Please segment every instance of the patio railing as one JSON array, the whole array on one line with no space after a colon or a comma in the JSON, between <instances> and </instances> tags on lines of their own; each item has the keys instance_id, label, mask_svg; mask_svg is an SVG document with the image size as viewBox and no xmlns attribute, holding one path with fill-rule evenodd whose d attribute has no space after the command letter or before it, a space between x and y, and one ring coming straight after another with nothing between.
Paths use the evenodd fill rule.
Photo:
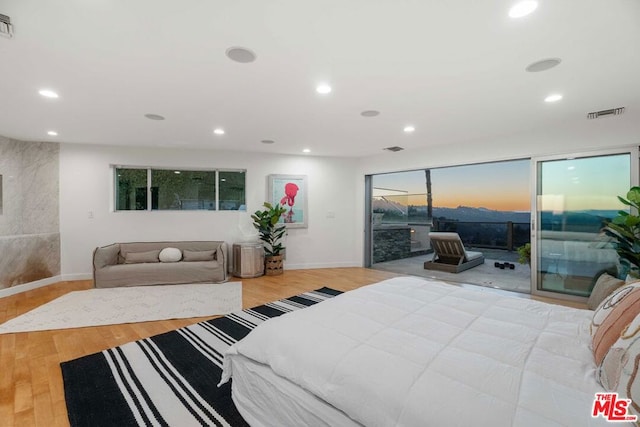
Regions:
<instances>
[{"instance_id":1,"label":"patio railing","mask_svg":"<svg viewBox=\"0 0 640 427\"><path fill-rule=\"evenodd\" d=\"M512 251L530 242L530 224L518 222L469 222L440 220L434 219L432 231L457 232L465 245L474 247L500 249Z\"/></svg>"},{"instance_id":2,"label":"patio railing","mask_svg":"<svg viewBox=\"0 0 640 427\"><path fill-rule=\"evenodd\" d=\"M418 253L425 253L431 249L428 233L431 231L458 232L465 246L469 247L515 251L519 247L524 245L530 241L530 224L517 222L477 222L442 220L434 219L433 223L419 222L408 222L384 221L380 224L374 226L374 248L379 247L384 255L377 256L377 258L392 259L398 259ZM405 249L401 252L405 255L388 253L388 247L397 248L404 245ZM388 232L375 232L392 228L398 231L394 233ZM406 229L408 234L403 234L402 229Z\"/></svg>"}]
</instances>

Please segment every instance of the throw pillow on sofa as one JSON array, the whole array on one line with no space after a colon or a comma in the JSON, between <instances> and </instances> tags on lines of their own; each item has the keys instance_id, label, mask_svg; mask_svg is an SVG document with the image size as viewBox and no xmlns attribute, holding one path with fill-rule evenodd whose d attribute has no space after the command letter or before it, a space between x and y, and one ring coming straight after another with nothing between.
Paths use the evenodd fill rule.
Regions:
<instances>
[{"instance_id":1,"label":"throw pillow on sofa","mask_svg":"<svg viewBox=\"0 0 640 427\"><path fill-rule=\"evenodd\" d=\"M196 251L184 250L183 255L183 259L185 262L206 261L212 261L214 258L215 250L205 251Z\"/></svg>"},{"instance_id":2,"label":"throw pillow on sofa","mask_svg":"<svg viewBox=\"0 0 640 427\"><path fill-rule=\"evenodd\" d=\"M179 248L168 247L161 250L159 254L159 261L164 263L171 262L179 262L182 258L182 253Z\"/></svg>"},{"instance_id":3,"label":"throw pillow on sofa","mask_svg":"<svg viewBox=\"0 0 640 427\"><path fill-rule=\"evenodd\" d=\"M155 263L159 262L159 256L160 250L151 250L153 251L141 252L129 252L125 254L125 264L144 263Z\"/></svg>"}]
</instances>

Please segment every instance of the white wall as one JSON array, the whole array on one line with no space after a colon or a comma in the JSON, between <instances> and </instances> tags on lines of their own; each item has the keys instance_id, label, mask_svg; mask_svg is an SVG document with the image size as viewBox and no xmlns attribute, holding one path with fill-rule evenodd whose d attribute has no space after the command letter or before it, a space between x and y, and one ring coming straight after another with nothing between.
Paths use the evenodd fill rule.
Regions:
<instances>
[{"instance_id":1,"label":"white wall","mask_svg":"<svg viewBox=\"0 0 640 427\"><path fill-rule=\"evenodd\" d=\"M290 229L286 240L287 256L285 269L358 266L362 264L359 248L362 244L361 235L355 232L356 203L353 198L358 183L354 159L324 158L308 156L289 156L248 153L159 148L135 148L72 144L60 144L60 205L61 269L63 277L68 279L88 277L92 270L91 261L94 247L126 241L193 240L223 240L231 243L244 240L245 233L254 233L249 214L260 208L266 198L267 174L300 174L308 176L308 191L309 225L307 229ZM120 165L189 168L227 168L247 170L246 183L247 212L227 211L139 211L113 212L113 179L111 165ZM88 218L89 211L93 212L93 219Z\"/></svg>"}]
</instances>

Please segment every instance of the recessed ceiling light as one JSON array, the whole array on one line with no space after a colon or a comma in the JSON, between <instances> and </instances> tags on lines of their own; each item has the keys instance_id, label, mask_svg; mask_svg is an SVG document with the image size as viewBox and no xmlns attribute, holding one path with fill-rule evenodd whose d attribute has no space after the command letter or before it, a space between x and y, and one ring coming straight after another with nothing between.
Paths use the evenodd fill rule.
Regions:
<instances>
[{"instance_id":1,"label":"recessed ceiling light","mask_svg":"<svg viewBox=\"0 0 640 427\"><path fill-rule=\"evenodd\" d=\"M544 99L545 102L550 103L556 102L561 100L564 97L560 94L551 94Z\"/></svg>"},{"instance_id":2,"label":"recessed ceiling light","mask_svg":"<svg viewBox=\"0 0 640 427\"><path fill-rule=\"evenodd\" d=\"M249 63L255 61L256 57L256 54L250 50L246 48L240 47L232 47L226 50L226 56L230 59L236 62L243 63Z\"/></svg>"},{"instance_id":3,"label":"recessed ceiling light","mask_svg":"<svg viewBox=\"0 0 640 427\"><path fill-rule=\"evenodd\" d=\"M310 153L311 151L310 149L306 148L302 150L304 154L305 153Z\"/></svg>"},{"instance_id":4,"label":"recessed ceiling light","mask_svg":"<svg viewBox=\"0 0 640 427\"><path fill-rule=\"evenodd\" d=\"M50 136L58 136L58 132L51 130L52 131L48 131L47 134Z\"/></svg>"},{"instance_id":5,"label":"recessed ceiling light","mask_svg":"<svg viewBox=\"0 0 640 427\"><path fill-rule=\"evenodd\" d=\"M415 131L415 127L410 125L406 126L405 126L403 130L406 133L411 133Z\"/></svg>"},{"instance_id":6,"label":"recessed ceiling light","mask_svg":"<svg viewBox=\"0 0 640 427\"><path fill-rule=\"evenodd\" d=\"M39 93L40 95L47 98L55 99L59 98L59 96L55 91L48 89L43 89L39 91Z\"/></svg>"},{"instance_id":7,"label":"recessed ceiling light","mask_svg":"<svg viewBox=\"0 0 640 427\"><path fill-rule=\"evenodd\" d=\"M359 113L364 117L374 117L379 115L380 113L379 111L375 110L366 110Z\"/></svg>"},{"instance_id":8,"label":"recessed ceiling light","mask_svg":"<svg viewBox=\"0 0 640 427\"><path fill-rule=\"evenodd\" d=\"M276 142L273 140L265 139L260 141L262 142L260 143L267 144L273 144Z\"/></svg>"},{"instance_id":9,"label":"recessed ceiling light","mask_svg":"<svg viewBox=\"0 0 640 427\"><path fill-rule=\"evenodd\" d=\"M332 87L325 83L321 84L316 87L316 92L320 94L327 94L331 92L332 91Z\"/></svg>"},{"instance_id":10,"label":"recessed ceiling light","mask_svg":"<svg viewBox=\"0 0 640 427\"><path fill-rule=\"evenodd\" d=\"M151 120L156 120L158 121L165 120L165 117L162 116L157 114L153 114L149 113L150 114L145 114L145 117Z\"/></svg>"},{"instance_id":11,"label":"recessed ceiling light","mask_svg":"<svg viewBox=\"0 0 640 427\"><path fill-rule=\"evenodd\" d=\"M527 66L525 69L528 72L538 72L545 71L554 67L561 63L561 58L549 58L547 59L539 60Z\"/></svg>"},{"instance_id":12,"label":"recessed ceiling light","mask_svg":"<svg viewBox=\"0 0 640 427\"><path fill-rule=\"evenodd\" d=\"M517 3L511 7L508 14L512 18L520 18L528 15L536 9L538 5L538 1L528 0L524 0L526 1L521 1Z\"/></svg>"},{"instance_id":13,"label":"recessed ceiling light","mask_svg":"<svg viewBox=\"0 0 640 427\"><path fill-rule=\"evenodd\" d=\"M224 129L221 128L217 128L213 130L214 134L219 135L224 135L225 133Z\"/></svg>"}]
</instances>

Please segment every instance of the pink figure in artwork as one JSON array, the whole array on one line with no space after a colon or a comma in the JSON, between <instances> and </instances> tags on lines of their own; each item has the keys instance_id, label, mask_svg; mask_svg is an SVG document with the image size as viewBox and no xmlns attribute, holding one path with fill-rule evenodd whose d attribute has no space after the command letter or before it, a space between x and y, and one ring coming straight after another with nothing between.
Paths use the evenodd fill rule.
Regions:
<instances>
[{"instance_id":1,"label":"pink figure in artwork","mask_svg":"<svg viewBox=\"0 0 640 427\"><path fill-rule=\"evenodd\" d=\"M284 206L285 204L289 206L290 210L284 215L284 223L294 223L293 217L294 213L293 211L293 207L295 203L295 198L298 192L299 188L295 183L287 183L284 188L285 192L285 196L281 199L280 204Z\"/></svg>"}]
</instances>

